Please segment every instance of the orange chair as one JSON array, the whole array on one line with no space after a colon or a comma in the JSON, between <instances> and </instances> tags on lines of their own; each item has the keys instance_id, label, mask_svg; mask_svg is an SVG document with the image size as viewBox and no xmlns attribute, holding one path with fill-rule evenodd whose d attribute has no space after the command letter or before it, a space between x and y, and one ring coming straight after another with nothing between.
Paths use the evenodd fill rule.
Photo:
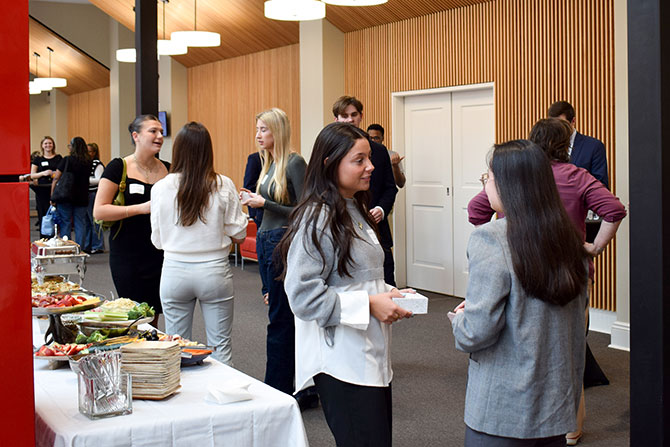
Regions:
<instances>
[{"instance_id":1,"label":"orange chair","mask_svg":"<svg viewBox=\"0 0 670 447\"><path fill-rule=\"evenodd\" d=\"M242 269L244 268L244 259L258 261L258 257L256 251L256 240L257 228L255 222L251 219L249 219L247 229L247 235L244 240L239 246L240 250L241 261Z\"/></svg>"}]
</instances>

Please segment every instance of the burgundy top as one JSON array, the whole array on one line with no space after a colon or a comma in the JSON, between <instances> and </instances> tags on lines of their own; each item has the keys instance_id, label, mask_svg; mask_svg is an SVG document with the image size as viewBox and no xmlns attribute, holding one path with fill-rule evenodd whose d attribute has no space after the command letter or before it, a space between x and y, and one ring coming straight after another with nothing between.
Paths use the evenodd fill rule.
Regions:
<instances>
[{"instance_id":1,"label":"burgundy top","mask_svg":"<svg viewBox=\"0 0 670 447\"><path fill-rule=\"evenodd\" d=\"M587 171L572 164L552 161L552 168L558 191L568 215L578 229L583 241L585 240L586 230L585 221L588 210L592 210L606 222L618 222L626 216L626 209L616 196L615 196ZM481 225L489 222L495 212L491 207L486 192L483 190L468 203L468 221L474 225ZM589 277L593 279L593 267L592 260L589 260ZM501 212L498 217L504 217Z\"/></svg>"}]
</instances>

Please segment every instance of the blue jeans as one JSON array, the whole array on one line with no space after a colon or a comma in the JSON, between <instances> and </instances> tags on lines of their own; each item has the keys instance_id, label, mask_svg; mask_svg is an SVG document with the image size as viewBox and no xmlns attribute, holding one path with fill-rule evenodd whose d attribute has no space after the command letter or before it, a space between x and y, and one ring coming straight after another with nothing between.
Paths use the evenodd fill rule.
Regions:
<instances>
[{"instance_id":1,"label":"blue jeans","mask_svg":"<svg viewBox=\"0 0 670 447\"><path fill-rule=\"evenodd\" d=\"M70 203L58 203L56 206L56 214L58 222L59 222L58 233L60 237L67 236L71 239L71 233L74 225L75 236L74 240L82 249L85 248L85 239L88 225L87 206L75 206Z\"/></svg>"},{"instance_id":2,"label":"blue jeans","mask_svg":"<svg viewBox=\"0 0 670 447\"><path fill-rule=\"evenodd\" d=\"M256 238L259 269L263 282L268 287L269 312L268 310L269 323L267 327L267 357L265 383L288 394L292 394L294 390L295 358L295 340L294 317L289 305L283 282L275 279L282 271L281 264L274 264L273 253L285 231L285 227L276 229L258 232Z\"/></svg>"},{"instance_id":3,"label":"blue jeans","mask_svg":"<svg viewBox=\"0 0 670 447\"><path fill-rule=\"evenodd\" d=\"M96 191L91 191L89 194L89 202L87 210L89 225L87 228L87 233L85 239L85 244L82 248L87 251L104 250L104 239L102 231L99 225L95 224L93 216L93 210L96 193Z\"/></svg>"}]
</instances>

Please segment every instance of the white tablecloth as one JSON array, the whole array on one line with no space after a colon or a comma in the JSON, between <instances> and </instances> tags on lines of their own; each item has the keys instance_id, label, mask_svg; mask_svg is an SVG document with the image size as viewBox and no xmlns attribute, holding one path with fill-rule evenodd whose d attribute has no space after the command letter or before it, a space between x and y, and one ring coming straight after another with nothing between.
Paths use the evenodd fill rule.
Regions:
<instances>
[{"instance_id":1,"label":"white tablecloth","mask_svg":"<svg viewBox=\"0 0 670 447\"><path fill-rule=\"evenodd\" d=\"M235 446L294 446L299 447L308 445L300 410L294 398L276 390L234 369L208 358L203 365L186 367L181 370L181 388L176 394L162 401L133 400L133 414L96 420L90 420L78 411L77 377L68 367L54 370L49 369L47 361L35 360L34 371L35 377L36 435L38 446L91 446L95 447L118 446ZM208 382L224 383L235 379L249 380L252 400L221 405L205 401ZM34 343L38 347L44 340L34 323Z\"/></svg>"}]
</instances>

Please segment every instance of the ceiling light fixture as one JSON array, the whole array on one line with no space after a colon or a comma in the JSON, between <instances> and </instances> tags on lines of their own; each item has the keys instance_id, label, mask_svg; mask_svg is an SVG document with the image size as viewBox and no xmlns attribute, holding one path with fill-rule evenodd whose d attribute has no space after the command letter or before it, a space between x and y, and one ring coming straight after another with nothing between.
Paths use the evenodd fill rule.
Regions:
<instances>
[{"instance_id":1,"label":"ceiling light fixture","mask_svg":"<svg viewBox=\"0 0 670 447\"><path fill-rule=\"evenodd\" d=\"M120 49L116 50L116 60L120 62L132 63L136 63L136 53L135 48L126 48L124 49Z\"/></svg>"},{"instance_id":2,"label":"ceiling light fixture","mask_svg":"<svg viewBox=\"0 0 670 447\"><path fill-rule=\"evenodd\" d=\"M51 77L51 54L54 50L48 46L47 49L49 52L49 77L42 78L38 77L33 80L41 90L47 90L47 87L52 87L48 89L54 88L67 87L67 81L65 78L61 78Z\"/></svg>"},{"instance_id":3,"label":"ceiling light fixture","mask_svg":"<svg viewBox=\"0 0 670 447\"><path fill-rule=\"evenodd\" d=\"M36 85L35 85L34 81L29 81L29 94L32 95L40 94L41 93L41 89Z\"/></svg>"},{"instance_id":4,"label":"ceiling light fixture","mask_svg":"<svg viewBox=\"0 0 670 447\"><path fill-rule=\"evenodd\" d=\"M157 52L159 56L164 55L172 56L173 55L182 55L187 53L188 47L184 43L173 40L167 39L165 37L165 9L166 3L170 0L161 0L163 4L163 15L162 19L163 25L162 30L163 34L163 38L157 41Z\"/></svg>"},{"instance_id":5,"label":"ceiling light fixture","mask_svg":"<svg viewBox=\"0 0 670 447\"><path fill-rule=\"evenodd\" d=\"M303 21L323 19L326 14L325 4L320 1L312 0L269 0L264 3L264 11L265 17L275 20L290 21Z\"/></svg>"},{"instance_id":6,"label":"ceiling light fixture","mask_svg":"<svg viewBox=\"0 0 670 447\"><path fill-rule=\"evenodd\" d=\"M204 31L197 31L197 0L194 0L194 26L193 31L176 31L171 34L171 39L175 41L180 42L190 47L217 47L221 45L221 37L219 33Z\"/></svg>"},{"instance_id":7,"label":"ceiling light fixture","mask_svg":"<svg viewBox=\"0 0 670 447\"><path fill-rule=\"evenodd\" d=\"M370 6L384 4L389 0L320 0L325 3L337 6Z\"/></svg>"},{"instance_id":8,"label":"ceiling light fixture","mask_svg":"<svg viewBox=\"0 0 670 447\"><path fill-rule=\"evenodd\" d=\"M52 86L45 86L45 88L40 88L34 81L30 81L29 84L29 93L32 94L38 94L42 92L40 91L47 91L52 90ZM36 52L34 52L35 60L36 58L35 69L35 78L39 77L38 60L40 56L40 54Z\"/></svg>"}]
</instances>

